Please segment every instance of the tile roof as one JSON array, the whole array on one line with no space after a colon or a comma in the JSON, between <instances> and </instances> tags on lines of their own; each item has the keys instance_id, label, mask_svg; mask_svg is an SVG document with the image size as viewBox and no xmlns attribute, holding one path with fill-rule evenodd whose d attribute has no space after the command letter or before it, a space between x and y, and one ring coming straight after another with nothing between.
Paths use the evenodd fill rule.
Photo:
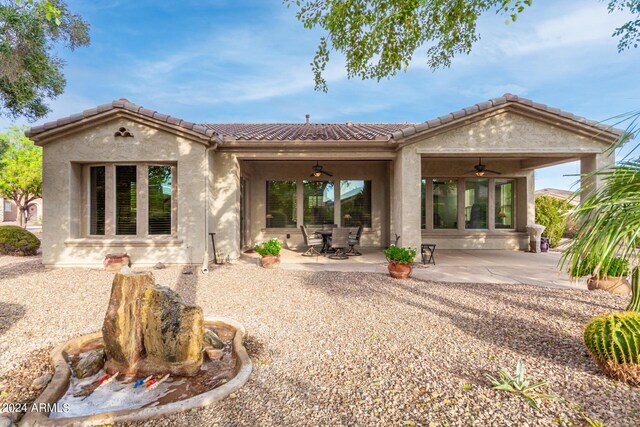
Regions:
<instances>
[{"instance_id":1,"label":"tile roof","mask_svg":"<svg viewBox=\"0 0 640 427\"><path fill-rule=\"evenodd\" d=\"M123 98L73 115L32 127L25 133L29 137L34 137L44 132L89 118L111 110L122 109L200 134L209 139L225 137L238 140L295 141L326 141L337 140L362 141L400 139L456 121L491 108L519 104L594 128L615 135L621 135L624 131L558 109L507 93L501 97L491 99L428 121L420 123L343 123L339 124L313 123L217 124L210 123L200 124L159 113L132 103Z\"/></svg>"},{"instance_id":2,"label":"tile roof","mask_svg":"<svg viewBox=\"0 0 640 427\"><path fill-rule=\"evenodd\" d=\"M212 130L221 136L244 140L293 141L297 140L304 141L355 140L374 140L379 139L388 140L392 133L413 125L409 123L344 123L340 124L328 123L284 123L244 124L240 123L232 124L208 124L202 124L207 128Z\"/></svg>"},{"instance_id":3,"label":"tile roof","mask_svg":"<svg viewBox=\"0 0 640 427\"><path fill-rule=\"evenodd\" d=\"M55 121L47 122L42 125L32 127L25 133L27 137L32 137L49 130L83 120L102 113L117 109L123 109L145 116L198 133L210 138L216 135L214 131L201 125L154 111L135 104L124 98L100 105L94 108L85 110L81 113L76 114L59 119Z\"/></svg>"},{"instance_id":4,"label":"tile roof","mask_svg":"<svg viewBox=\"0 0 640 427\"><path fill-rule=\"evenodd\" d=\"M507 93L500 97L491 99L474 105L439 117L434 119L405 128L392 134L392 139L401 139L423 131L435 128L456 120L462 119L473 114L495 107L506 106L508 103L524 105L540 111L553 114L569 120L593 127L601 131L607 131L617 135L623 134L624 130L614 128L596 121L590 120L559 109L547 106L519 96Z\"/></svg>"}]
</instances>

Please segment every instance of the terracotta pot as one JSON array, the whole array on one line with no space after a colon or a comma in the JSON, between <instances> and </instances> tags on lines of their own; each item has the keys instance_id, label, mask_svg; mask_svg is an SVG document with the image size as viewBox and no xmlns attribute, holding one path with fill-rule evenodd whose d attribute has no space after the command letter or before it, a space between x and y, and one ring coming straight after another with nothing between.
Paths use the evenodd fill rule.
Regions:
<instances>
[{"instance_id":1,"label":"terracotta pot","mask_svg":"<svg viewBox=\"0 0 640 427\"><path fill-rule=\"evenodd\" d=\"M626 278L622 277L610 277L600 278L593 276L587 280L587 285L589 290L594 290L599 289L604 290L611 293L619 295L629 295L631 292L631 288L629 283Z\"/></svg>"},{"instance_id":2,"label":"terracotta pot","mask_svg":"<svg viewBox=\"0 0 640 427\"><path fill-rule=\"evenodd\" d=\"M277 267L280 263L280 255L266 255L261 257L260 264L263 268L273 268Z\"/></svg>"},{"instance_id":3,"label":"terracotta pot","mask_svg":"<svg viewBox=\"0 0 640 427\"><path fill-rule=\"evenodd\" d=\"M398 279L405 279L409 277L412 271L411 264L407 264L393 263L393 262L388 264L388 269L391 277Z\"/></svg>"}]
</instances>

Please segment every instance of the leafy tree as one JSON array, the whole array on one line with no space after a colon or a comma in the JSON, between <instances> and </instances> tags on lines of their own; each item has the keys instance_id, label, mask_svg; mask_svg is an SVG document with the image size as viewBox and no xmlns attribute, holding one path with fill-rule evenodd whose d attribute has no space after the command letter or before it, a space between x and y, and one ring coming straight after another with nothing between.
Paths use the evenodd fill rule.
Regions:
<instances>
[{"instance_id":1,"label":"leafy tree","mask_svg":"<svg viewBox=\"0 0 640 427\"><path fill-rule=\"evenodd\" d=\"M490 11L504 15L507 23L516 21L519 15L532 5L533 0L284 0L285 5L298 7L297 18L308 29L320 27L327 34L321 38L311 65L315 80L316 89L327 91L327 83L323 75L330 58L331 49L346 56L346 68L349 78L359 76L363 79L390 77L407 68L417 49L424 45L428 46L426 53L428 66L433 70L449 66L456 55L470 53L472 46L481 37L477 31L477 20L483 14ZM620 37L619 50L623 50L632 46L636 47L640 39L640 19L635 19L615 30L613 35ZM617 10L628 11L640 16L640 0L609 0L608 7L610 13Z\"/></svg>"},{"instance_id":2,"label":"leafy tree","mask_svg":"<svg viewBox=\"0 0 640 427\"><path fill-rule=\"evenodd\" d=\"M31 120L35 120L46 115L50 111L46 101L61 94L66 84L62 71L64 63L56 54L56 47L61 44L71 50L89 44L89 25L80 17L70 12L64 0L0 0L0 114L12 118L24 116Z\"/></svg>"},{"instance_id":3,"label":"leafy tree","mask_svg":"<svg viewBox=\"0 0 640 427\"><path fill-rule=\"evenodd\" d=\"M29 205L33 200L42 197L42 150L24 135L24 129L16 126L11 128L6 134L0 135L0 139L8 140L10 144L0 160L0 196L14 201L19 209L18 224L22 227L26 227L27 221L27 210Z\"/></svg>"},{"instance_id":4,"label":"leafy tree","mask_svg":"<svg viewBox=\"0 0 640 427\"><path fill-rule=\"evenodd\" d=\"M567 224L567 213L569 209L569 203L565 200L560 199L549 195L540 195L535 198L535 223L546 226L543 235L550 239L550 246L554 248L558 246L563 235Z\"/></svg>"}]
</instances>

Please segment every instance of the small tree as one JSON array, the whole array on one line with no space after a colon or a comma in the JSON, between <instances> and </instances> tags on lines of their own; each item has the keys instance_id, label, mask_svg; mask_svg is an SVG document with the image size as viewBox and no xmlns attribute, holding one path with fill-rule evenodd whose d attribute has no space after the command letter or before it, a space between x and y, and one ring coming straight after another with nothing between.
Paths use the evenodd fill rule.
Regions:
<instances>
[{"instance_id":1,"label":"small tree","mask_svg":"<svg viewBox=\"0 0 640 427\"><path fill-rule=\"evenodd\" d=\"M546 226L543 235L549 238L551 247L556 247L558 246L566 228L567 222L567 213L569 209L568 202L549 195L540 195L535 198L535 223Z\"/></svg>"},{"instance_id":2,"label":"small tree","mask_svg":"<svg viewBox=\"0 0 640 427\"><path fill-rule=\"evenodd\" d=\"M24 136L23 129L14 126L5 134L0 136L0 140L9 140L9 146L0 159L0 196L14 201L19 209L18 223L22 228L27 226L27 212L29 204L36 199L42 197L42 151L40 147L36 147L31 140Z\"/></svg>"}]
</instances>

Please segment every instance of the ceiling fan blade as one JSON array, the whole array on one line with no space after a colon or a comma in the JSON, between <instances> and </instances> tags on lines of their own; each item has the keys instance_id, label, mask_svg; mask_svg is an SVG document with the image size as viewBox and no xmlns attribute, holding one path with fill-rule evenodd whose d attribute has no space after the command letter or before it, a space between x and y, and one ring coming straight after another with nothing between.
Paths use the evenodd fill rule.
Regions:
<instances>
[{"instance_id":1,"label":"ceiling fan blade","mask_svg":"<svg viewBox=\"0 0 640 427\"><path fill-rule=\"evenodd\" d=\"M323 170L320 172L330 177L334 176L332 175L334 174L330 172L325 170Z\"/></svg>"},{"instance_id":2,"label":"ceiling fan blade","mask_svg":"<svg viewBox=\"0 0 640 427\"><path fill-rule=\"evenodd\" d=\"M485 169L485 172L493 173L494 174L500 175L503 173L491 170Z\"/></svg>"}]
</instances>

